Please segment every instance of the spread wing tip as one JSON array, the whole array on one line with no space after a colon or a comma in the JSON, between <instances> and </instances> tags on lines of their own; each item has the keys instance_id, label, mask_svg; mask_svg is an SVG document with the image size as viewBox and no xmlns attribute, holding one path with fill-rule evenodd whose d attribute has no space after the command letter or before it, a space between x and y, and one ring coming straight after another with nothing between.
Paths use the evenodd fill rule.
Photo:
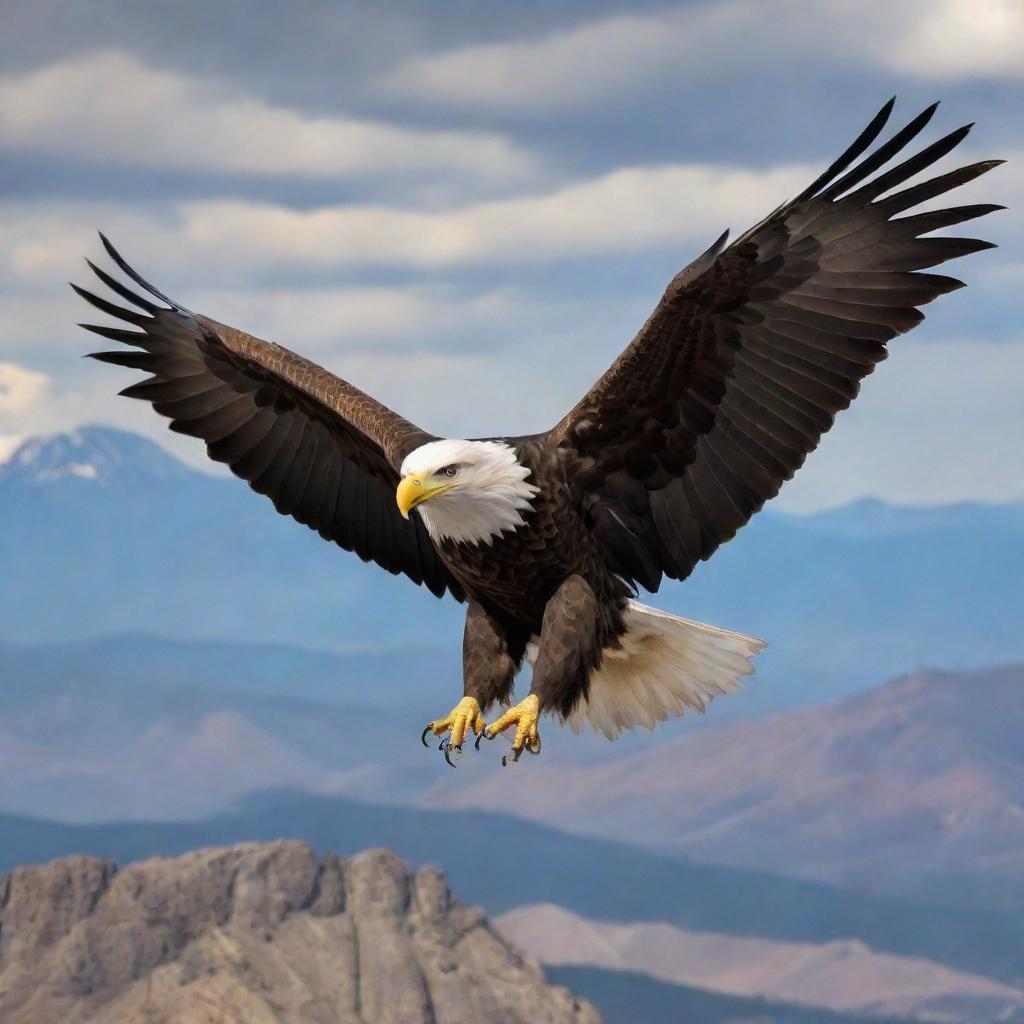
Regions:
<instances>
[{"instance_id":1,"label":"spread wing tip","mask_svg":"<svg viewBox=\"0 0 1024 1024\"><path fill-rule=\"evenodd\" d=\"M875 199L889 188L901 183L932 164L951 151L965 139L974 126L974 122L959 127L880 176L868 181L869 177L905 148L931 121L939 105L938 101L931 104L871 153L855 164L879 136L893 109L893 99L889 100L854 142L813 182L789 205L815 198L834 201L854 195L850 190L859 185L861 194ZM976 174L983 173L1003 161L983 161Z\"/></svg>"},{"instance_id":2,"label":"spread wing tip","mask_svg":"<svg viewBox=\"0 0 1024 1024\"><path fill-rule=\"evenodd\" d=\"M188 314L192 312L162 292L144 278L130 266L102 231L98 231L99 238L106 252L119 268L138 285L154 297L166 303L175 311ZM116 285L112 285L119 293L123 294ZM100 274L101 278L106 282L107 276Z\"/></svg>"}]
</instances>

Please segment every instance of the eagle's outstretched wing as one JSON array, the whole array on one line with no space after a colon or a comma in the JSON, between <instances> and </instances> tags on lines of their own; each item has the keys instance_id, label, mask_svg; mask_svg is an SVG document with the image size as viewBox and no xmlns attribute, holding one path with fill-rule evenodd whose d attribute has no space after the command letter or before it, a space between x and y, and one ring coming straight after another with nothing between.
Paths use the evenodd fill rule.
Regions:
<instances>
[{"instance_id":1,"label":"eagle's outstretched wing","mask_svg":"<svg viewBox=\"0 0 1024 1024\"><path fill-rule=\"evenodd\" d=\"M158 413L170 419L170 429L204 439L210 458L226 464L258 492L269 496L280 513L290 515L330 540L393 573L403 573L441 597L447 589L461 600L462 592L441 561L418 517L403 520L393 497L403 456L433 437L326 370L284 348L186 310L142 279L101 235L105 249L120 269L161 306L89 263L104 284L139 310L120 307L73 284L76 292L101 311L129 324L137 330L82 324L89 331L131 347L127 351L94 353L92 358L149 372L152 376L120 393L150 402Z\"/></svg>"},{"instance_id":2,"label":"eagle's outstretched wing","mask_svg":"<svg viewBox=\"0 0 1024 1024\"><path fill-rule=\"evenodd\" d=\"M993 205L964 206L901 217L896 216L977 177L1002 161L976 163L880 198L951 151L971 127L958 129L886 172L868 180L925 127L936 108L932 106L848 171L878 136L892 109L891 100L845 153L809 187L726 248L724 236L675 278L635 340L548 437L571 463L573 487L587 521L615 571L650 590L657 590L663 573L680 580L736 533L793 474L857 393L860 382L886 354L885 343L924 319L918 307L963 284L953 278L917 271L991 246L976 239L921 236L1001 208Z\"/></svg>"}]
</instances>

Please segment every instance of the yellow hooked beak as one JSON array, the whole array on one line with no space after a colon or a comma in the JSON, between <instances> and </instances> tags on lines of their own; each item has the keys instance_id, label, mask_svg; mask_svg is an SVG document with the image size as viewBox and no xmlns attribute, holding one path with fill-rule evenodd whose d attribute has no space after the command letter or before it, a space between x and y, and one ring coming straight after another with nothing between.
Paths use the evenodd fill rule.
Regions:
<instances>
[{"instance_id":1,"label":"yellow hooked beak","mask_svg":"<svg viewBox=\"0 0 1024 1024\"><path fill-rule=\"evenodd\" d=\"M408 519L411 510L436 494L449 490L453 485L447 482L443 483L436 480L424 479L409 475L402 478L397 488L396 495L397 505L404 519Z\"/></svg>"}]
</instances>

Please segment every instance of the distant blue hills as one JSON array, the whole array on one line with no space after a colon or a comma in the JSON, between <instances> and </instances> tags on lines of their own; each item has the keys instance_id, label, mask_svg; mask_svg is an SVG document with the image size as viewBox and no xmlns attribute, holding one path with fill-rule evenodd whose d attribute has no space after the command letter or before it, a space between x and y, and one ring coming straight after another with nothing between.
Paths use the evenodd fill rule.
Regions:
<instances>
[{"instance_id":1,"label":"distant blue hills","mask_svg":"<svg viewBox=\"0 0 1024 1024\"><path fill-rule=\"evenodd\" d=\"M271 504L238 480L196 472L144 437L106 428L90 427L68 434L25 442L0 469L0 510L5 526L0 537L0 639L12 642L75 640L122 632L144 632L168 636L282 643L323 648L358 647L445 646L460 625L458 609L444 606L425 590L370 566L275 511Z\"/></svg>"},{"instance_id":2,"label":"distant blue hills","mask_svg":"<svg viewBox=\"0 0 1024 1024\"><path fill-rule=\"evenodd\" d=\"M450 664L452 694L457 693L462 610L451 601L439 602L423 589L362 562L274 511L270 503L237 480L196 472L145 438L104 427L26 441L0 469L0 642L44 644L129 633L375 653L385 659L412 651L433 651L432 668ZM742 695L716 704L715 715L746 714L829 699L923 666L972 667L1024 659L1024 503L903 508L868 500L807 517L766 510L684 584L668 584L650 602L676 613L763 636L770 641L756 678Z\"/></svg>"}]
</instances>

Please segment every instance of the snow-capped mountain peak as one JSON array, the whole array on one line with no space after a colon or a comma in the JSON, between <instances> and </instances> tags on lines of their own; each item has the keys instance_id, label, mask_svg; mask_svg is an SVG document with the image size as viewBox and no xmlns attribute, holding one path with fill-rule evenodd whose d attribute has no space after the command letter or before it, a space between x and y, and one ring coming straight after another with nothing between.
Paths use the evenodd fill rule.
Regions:
<instances>
[{"instance_id":1,"label":"snow-capped mountain peak","mask_svg":"<svg viewBox=\"0 0 1024 1024\"><path fill-rule=\"evenodd\" d=\"M46 485L69 479L105 484L126 479L134 481L168 481L188 479L193 472L155 443L134 434L106 427L88 426L68 433L27 439L18 446L0 468L0 481L18 480L24 483Z\"/></svg>"}]
</instances>

